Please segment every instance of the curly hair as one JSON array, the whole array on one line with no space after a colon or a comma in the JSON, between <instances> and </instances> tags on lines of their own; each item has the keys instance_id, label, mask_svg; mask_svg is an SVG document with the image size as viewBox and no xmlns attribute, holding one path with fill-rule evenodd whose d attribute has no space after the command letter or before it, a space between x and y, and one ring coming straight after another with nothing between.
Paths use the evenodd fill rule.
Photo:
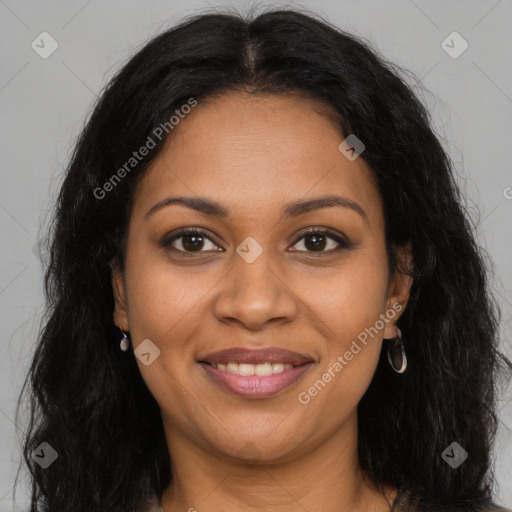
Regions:
<instances>
[{"instance_id":1,"label":"curly hair","mask_svg":"<svg viewBox=\"0 0 512 512\"><path fill-rule=\"evenodd\" d=\"M424 510L477 510L491 502L494 478L490 456L498 424L496 408L498 375L512 366L499 350L498 333L500 310L492 293L486 256L475 240L474 229L452 171L452 163L434 131L429 112L402 75L405 70L385 60L370 42L342 31L316 15L294 10L270 10L248 17L229 11L194 15L158 35L138 50L107 84L77 140L62 183L50 229L50 257L45 276L46 310L37 344L20 398L29 391L30 419L24 437L23 456L31 477L31 512L105 512L141 510L146 495L161 493L173 479L159 406L146 385L133 356L119 351L119 332L112 320L114 301L111 283L111 261L123 262L127 229L134 191L141 176L163 147L165 137L100 200L97 192L172 113L192 97L199 101L231 91L280 94L297 92L328 105L337 113L340 133L356 135L366 146L362 157L375 175L384 210L386 246L390 272L399 265L394 249L410 241L414 260L410 301L398 324L403 334L410 370L399 376L387 366L383 350L372 382L358 405L358 454L361 467L375 484L416 490ZM455 440L471 454L456 471L441 460L441 453ZM33 451L45 441L59 454L57 463L45 470L32 459Z\"/></svg>"}]
</instances>

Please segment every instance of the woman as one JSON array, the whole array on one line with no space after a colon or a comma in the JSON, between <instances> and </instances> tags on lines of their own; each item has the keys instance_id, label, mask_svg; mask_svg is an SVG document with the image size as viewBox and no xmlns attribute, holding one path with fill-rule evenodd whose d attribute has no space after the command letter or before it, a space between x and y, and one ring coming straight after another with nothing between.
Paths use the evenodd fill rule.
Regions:
<instances>
[{"instance_id":1,"label":"woman","mask_svg":"<svg viewBox=\"0 0 512 512\"><path fill-rule=\"evenodd\" d=\"M49 312L30 371L32 416L23 451L33 479L31 511L303 511L500 511L492 502L493 478L490 456L496 426L495 385L500 369L511 369L497 349L498 308L489 288L487 273L451 172L451 163L431 127L427 112L393 67L366 44L311 15L290 11L269 11L249 20L233 14L207 14L190 19L153 39L130 60L105 89L77 143L58 199L46 285Z\"/></svg>"}]
</instances>

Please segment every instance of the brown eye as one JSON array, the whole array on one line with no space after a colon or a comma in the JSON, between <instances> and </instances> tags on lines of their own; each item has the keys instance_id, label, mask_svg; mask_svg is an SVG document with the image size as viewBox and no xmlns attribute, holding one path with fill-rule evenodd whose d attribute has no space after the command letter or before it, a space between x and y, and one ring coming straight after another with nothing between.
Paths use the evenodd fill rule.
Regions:
<instances>
[{"instance_id":1,"label":"brown eye","mask_svg":"<svg viewBox=\"0 0 512 512\"><path fill-rule=\"evenodd\" d=\"M177 252L188 253L198 253L210 251L218 251L219 247L211 239L206 233L201 230L192 228L188 228L180 231L170 238L166 237L161 243L162 247L169 248Z\"/></svg>"},{"instance_id":2,"label":"brown eye","mask_svg":"<svg viewBox=\"0 0 512 512\"><path fill-rule=\"evenodd\" d=\"M181 243L185 250L190 251L200 251L204 245L205 241L203 235L192 235L188 234L190 235L185 235L179 238L183 238Z\"/></svg>"},{"instance_id":3,"label":"brown eye","mask_svg":"<svg viewBox=\"0 0 512 512\"><path fill-rule=\"evenodd\" d=\"M296 241L292 247L294 247L293 251L300 252L325 253L329 253L348 248L350 247L349 242L340 236L331 232L328 230L312 230L301 235L301 237ZM302 243L305 249L297 248Z\"/></svg>"},{"instance_id":4,"label":"brown eye","mask_svg":"<svg viewBox=\"0 0 512 512\"><path fill-rule=\"evenodd\" d=\"M326 247L327 243L326 238L328 238L324 235L312 234L305 237L305 245L307 249L313 251L318 251L316 250L322 251Z\"/></svg>"}]
</instances>

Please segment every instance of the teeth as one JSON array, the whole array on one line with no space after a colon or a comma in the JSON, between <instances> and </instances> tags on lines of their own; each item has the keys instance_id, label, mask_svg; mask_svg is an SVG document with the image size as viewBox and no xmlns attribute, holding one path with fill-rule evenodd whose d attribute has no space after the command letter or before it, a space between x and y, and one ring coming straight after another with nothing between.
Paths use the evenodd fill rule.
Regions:
<instances>
[{"instance_id":1,"label":"teeth","mask_svg":"<svg viewBox=\"0 0 512 512\"><path fill-rule=\"evenodd\" d=\"M213 362L212 366L220 370L235 374L242 376L250 376L254 375L261 376L268 376L274 374L280 373L286 370L294 368L292 364L274 363L267 362L262 364L249 364L243 363L239 364L235 363L221 364L223 363L215 364Z\"/></svg>"}]
</instances>

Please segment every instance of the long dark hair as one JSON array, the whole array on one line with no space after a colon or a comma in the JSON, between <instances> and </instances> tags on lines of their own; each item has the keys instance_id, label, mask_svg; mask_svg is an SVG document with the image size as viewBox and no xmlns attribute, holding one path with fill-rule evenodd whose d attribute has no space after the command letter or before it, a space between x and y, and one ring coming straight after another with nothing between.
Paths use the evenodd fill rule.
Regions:
<instances>
[{"instance_id":1,"label":"long dark hair","mask_svg":"<svg viewBox=\"0 0 512 512\"><path fill-rule=\"evenodd\" d=\"M24 458L31 475L31 512L141 511L147 495L160 494L173 479L159 406L143 381L134 357L119 350L119 330L114 326L110 261L123 262L124 244L133 194L137 181L162 148L165 137L158 140L153 134L193 97L197 102L231 90L280 94L297 92L331 106L338 114L340 134L354 134L366 145L362 157L375 174L383 204L390 271L396 268L395 249L410 240L414 256L413 284L409 303L398 324L402 331L409 365L403 376L392 372L382 352L374 378L359 404L359 459L362 469L375 484L415 490L425 507L450 503L454 510L478 510L492 499L494 480L490 455L497 427L496 384L501 369L510 370L510 362L499 353L497 331L501 314L491 290L485 252L477 245L461 192L452 175L452 163L435 134L428 111L401 75L404 70L386 61L370 43L342 31L315 15L291 10L274 10L246 17L231 12L209 13L189 18L151 40L108 83L78 139L59 194L51 230L50 258L45 277L47 308L35 353L20 398L30 384L30 419L24 440ZM470 454L455 471L440 456L454 440ZM44 470L32 455L42 443L47 443L59 454L56 461ZM144 159L127 171L126 163L151 135L155 145ZM122 180L111 179L125 165Z\"/></svg>"}]
</instances>

